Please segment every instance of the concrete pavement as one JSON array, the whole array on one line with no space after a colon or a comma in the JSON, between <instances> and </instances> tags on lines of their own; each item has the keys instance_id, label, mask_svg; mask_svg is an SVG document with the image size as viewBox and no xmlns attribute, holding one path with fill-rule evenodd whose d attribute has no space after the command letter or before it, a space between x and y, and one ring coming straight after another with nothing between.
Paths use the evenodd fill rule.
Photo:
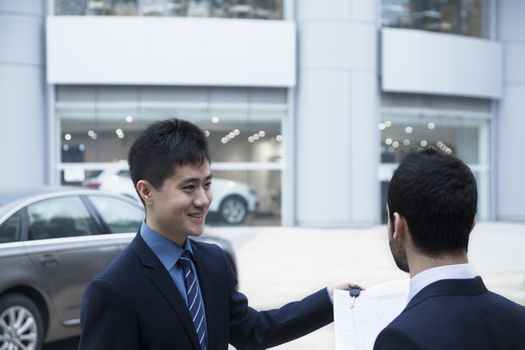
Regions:
<instances>
[{"instance_id":1,"label":"concrete pavement","mask_svg":"<svg viewBox=\"0 0 525 350\"><path fill-rule=\"evenodd\" d=\"M399 271L392 260L388 246L386 227L383 225L369 228L312 229L308 228L272 227L211 228L207 231L231 240L236 250L239 270L240 289L248 296L251 306L259 310L277 307L289 301L296 300L327 285L343 280L357 281L365 287L391 280L407 278L406 274ZM469 258L476 272L482 276L488 288L515 301L525 305L525 224L487 223L478 223L471 236ZM295 341L275 348L289 350L334 349L334 329L332 324L318 331Z\"/></svg>"}]
</instances>

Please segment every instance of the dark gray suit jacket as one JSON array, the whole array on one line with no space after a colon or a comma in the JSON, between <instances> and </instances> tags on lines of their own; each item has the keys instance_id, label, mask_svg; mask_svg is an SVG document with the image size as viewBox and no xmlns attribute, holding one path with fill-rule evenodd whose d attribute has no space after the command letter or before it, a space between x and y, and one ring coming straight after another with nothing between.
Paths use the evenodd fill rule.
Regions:
<instances>
[{"instance_id":1,"label":"dark gray suit jacket","mask_svg":"<svg viewBox=\"0 0 525 350\"><path fill-rule=\"evenodd\" d=\"M132 350L136 349L189 350L199 350L198 341L188 309L171 277L160 261L138 234L132 242L109 266L88 285L84 295L81 311L81 333L80 350ZM208 336L208 350L226 350L229 342L238 349L265 349L307 334L333 321L333 308L325 288L299 302L288 304L277 310L258 312L249 307L246 297L234 289L237 282L228 259L223 251L216 245L192 241L192 249L205 306Z\"/></svg>"},{"instance_id":2,"label":"dark gray suit jacket","mask_svg":"<svg viewBox=\"0 0 525 350\"><path fill-rule=\"evenodd\" d=\"M414 296L402 313L381 332L375 342L374 350L410 350L414 349L437 350L492 350L496 349L507 350L525 349L525 308L495 293L488 291L480 277L470 279L450 279L438 281L427 286Z\"/></svg>"}]
</instances>

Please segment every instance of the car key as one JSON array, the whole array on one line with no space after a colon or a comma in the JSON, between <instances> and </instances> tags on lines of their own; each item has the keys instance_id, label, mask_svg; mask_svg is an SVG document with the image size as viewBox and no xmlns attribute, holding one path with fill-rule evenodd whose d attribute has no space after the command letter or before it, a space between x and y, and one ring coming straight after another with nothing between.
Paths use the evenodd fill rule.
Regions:
<instances>
[{"instance_id":1,"label":"car key","mask_svg":"<svg viewBox=\"0 0 525 350\"><path fill-rule=\"evenodd\" d=\"M355 299L360 295L361 289L358 287L351 287L349 291L350 296L352 299L352 303L351 307L352 309L355 305Z\"/></svg>"}]
</instances>

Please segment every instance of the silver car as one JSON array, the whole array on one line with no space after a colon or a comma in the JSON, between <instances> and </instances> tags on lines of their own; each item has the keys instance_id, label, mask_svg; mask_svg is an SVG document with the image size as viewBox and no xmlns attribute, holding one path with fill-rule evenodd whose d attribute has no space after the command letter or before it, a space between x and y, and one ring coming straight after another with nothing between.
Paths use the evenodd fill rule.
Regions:
<instances>
[{"instance_id":1,"label":"silver car","mask_svg":"<svg viewBox=\"0 0 525 350\"><path fill-rule=\"evenodd\" d=\"M43 343L75 336L80 333L79 320L81 300L86 284L110 262L134 237L144 218L144 210L136 201L117 194L84 189L49 188L45 189L0 193L0 204L10 202L0 207L0 349L40 349ZM199 239L215 243L224 249L236 271L235 258L230 242L211 236L205 236Z\"/></svg>"},{"instance_id":2,"label":"silver car","mask_svg":"<svg viewBox=\"0 0 525 350\"><path fill-rule=\"evenodd\" d=\"M213 200L210 205L208 211L225 223L231 225L237 225L243 223L249 214L254 212L258 209L259 203L257 195L253 189L247 184L237 181L222 179L214 177L212 183ZM131 181L128 166L126 161L120 161L109 165L97 176L84 182L85 186L95 189L99 189L123 194L135 199L140 203L135 187Z\"/></svg>"}]
</instances>

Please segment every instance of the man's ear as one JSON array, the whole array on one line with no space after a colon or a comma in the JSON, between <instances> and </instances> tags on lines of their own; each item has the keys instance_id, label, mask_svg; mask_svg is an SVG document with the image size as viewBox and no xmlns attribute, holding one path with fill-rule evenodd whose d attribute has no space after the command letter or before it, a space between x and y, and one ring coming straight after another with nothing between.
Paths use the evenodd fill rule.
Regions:
<instances>
[{"instance_id":1,"label":"man's ear","mask_svg":"<svg viewBox=\"0 0 525 350\"><path fill-rule=\"evenodd\" d=\"M145 203L151 205L152 198L151 194L152 190L152 186L148 181L144 180L139 180L136 185L136 188L138 193Z\"/></svg>"},{"instance_id":2,"label":"man's ear","mask_svg":"<svg viewBox=\"0 0 525 350\"><path fill-rule=\"evenodd\" d=\"M405 237L406 237L407 231L407 226L405 218L398 213L399 212L394 212L393 216L394 218L394 224L393 222L394 231L391 237L395 240L401 239Z\"/></svg>"}]
</instances>

